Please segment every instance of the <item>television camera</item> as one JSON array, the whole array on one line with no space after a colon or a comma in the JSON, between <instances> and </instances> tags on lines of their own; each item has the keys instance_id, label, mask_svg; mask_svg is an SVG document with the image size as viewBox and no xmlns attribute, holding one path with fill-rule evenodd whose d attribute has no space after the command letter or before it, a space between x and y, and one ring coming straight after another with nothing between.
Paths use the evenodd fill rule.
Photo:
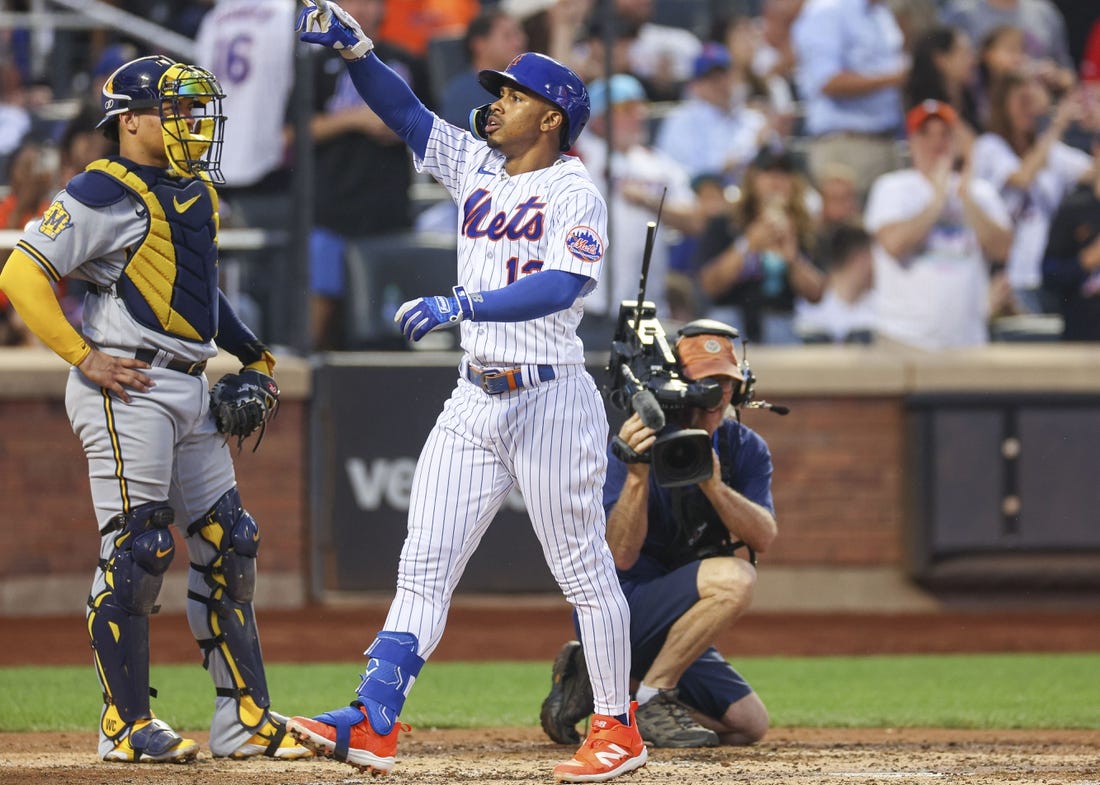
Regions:
<instances>
[{"instance_id":1,"label":"television camera","mask_svg":"<svg viewBox=\"0 0 1100 785\"><path fill-rule=\"evenodd\" d=\"M657 224L649 221L637 302L624 300L621 304L607 369L611 379L604 391L610 403L622 411L635 411L646 426L659 433L648 453L638 454L616 435L611 446L617 457L628 463L650 462L657 483L667 488L695 484L709 478L713 472L711 437L704 430L688 428L691 408L712 408L721 402L722 390L718 383L708 379L692 381L685 378L656 313L656 305L644 298L650 260ZM745 343L742 339L740 368L743 379L731 402L740 418L741 408L763 408L785 416L789 408L753 399L756 379L745 357ZM741 337L736 329L713 320L703 319L686 324L678 333L683 336L707 334L724 335L736 341Z\"/></svg>"}]
</instances>

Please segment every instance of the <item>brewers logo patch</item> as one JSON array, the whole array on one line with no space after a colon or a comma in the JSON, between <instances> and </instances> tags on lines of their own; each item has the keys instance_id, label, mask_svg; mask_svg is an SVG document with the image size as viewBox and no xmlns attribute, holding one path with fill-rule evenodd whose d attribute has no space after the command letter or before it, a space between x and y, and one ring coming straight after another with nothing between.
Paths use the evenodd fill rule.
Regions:
<instances>
[{"instance_id":1,"label":"brewers logo patch","mask_svg":"<svg viewBox=\"0 0 1100 785\"><path fill-rule=\"evenodd\" d=\"M602 258L604 250L602 241L597 233L588 226L577 226L569 231L565 240L566 247L571 254L582 261L593 263L598 261Z\"/></svg>"},{"instance_id":2,"label":"brewers logo patch","mask_svg":"<svg viewBox=\"0 0 1100 785\"><path fill-rule=\"evenodd\" d=\"M61 232L72 226L72 218L62 202L58 200L53 202L46 210L38 228L40 233L51 239L56 239Z\"/></svg>"}]
</instances>

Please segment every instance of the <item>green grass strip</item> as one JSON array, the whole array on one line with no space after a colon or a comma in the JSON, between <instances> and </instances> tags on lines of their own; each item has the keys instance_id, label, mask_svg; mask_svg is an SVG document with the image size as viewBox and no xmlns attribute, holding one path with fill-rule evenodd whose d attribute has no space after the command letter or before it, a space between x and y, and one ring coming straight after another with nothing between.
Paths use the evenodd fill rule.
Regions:
<instances>
[{"instance_id":1,"label":"green grass strip","mask_svg":"<svg viewBox=\"0 0 1100 785\"><path fill-rule=\"evenodd\" d=\"M992 729L1047 728L1100 729L1100 689L1096 687L1100 654L1025 654L786 658L745 658L736 665L768 705L774 726L847 727L932 727ZM550 686L550 663L439 663L426 667L408 701L401 719L417 727L538 726L538 709ZM91 666L0 668L0 731L75 731L94 729L100 706L98 683ZM274 664L267 667L274 709L286 713L315 714L349 703L358 684L362 663ZM208 676L196 665L152 666L152 682L161 696L152 702L156 713L181 731L208 727L214 695Z\"/></svg>"}]
</instances>

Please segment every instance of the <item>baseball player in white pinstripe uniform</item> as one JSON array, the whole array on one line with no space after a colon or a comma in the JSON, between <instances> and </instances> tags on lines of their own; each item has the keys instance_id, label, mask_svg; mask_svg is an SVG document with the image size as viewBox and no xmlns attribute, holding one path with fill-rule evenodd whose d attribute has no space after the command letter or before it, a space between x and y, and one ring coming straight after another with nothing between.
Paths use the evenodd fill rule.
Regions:
<instances>
[{"instance_id":1,"label":"baseball player in white pinstripe uniform","mask_svg":"<svg viewBox=\"0 0 1100 785\"><path fill-rule=\"evenodd\" d=\"M593 683L595 711L590 735L573 758L553 769L558 781L603 781L645 765L647 753L633 720L628 690L628 613L606 542L602 502L607 424L600 394L584 367L583 347L575 332L582 315L581 299L598 281L605 249L606 205L579 160L564 155L589 119L589 100L582 81L569 69L542 54L521 54L503 72L482 71L479 80L498 99L471 113L472 134L448 124L427 110L400 79L371 52L372 44L352 18L332 2L320 8L309 1L297 20L302 40L334 47L345 57L351 78L366 102L413 150L417 166L439 179L459 206L458 282L450 296L425 297L405 303L395 317L407 337L415 341L435 329L459 326L464 351L457 385L424 445L414 476L407 537L401 556L396 594L383 629L365 653L370 658L352 706L313 718L292 717L287 728L303 743L364 770L387 772L394 763L401 707L416 676L442 636L451 596L472 553L512 487L519 487L551 572L578 613Z\"/></svg>"}]
</instances>

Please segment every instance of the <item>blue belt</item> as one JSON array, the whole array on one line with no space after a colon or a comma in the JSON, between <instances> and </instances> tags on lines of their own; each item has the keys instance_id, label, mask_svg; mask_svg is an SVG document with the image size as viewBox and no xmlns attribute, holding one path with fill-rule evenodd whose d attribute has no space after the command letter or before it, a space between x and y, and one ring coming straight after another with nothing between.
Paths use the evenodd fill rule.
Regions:
<instances>
[{"instance_id":1,"label":"blue belt","mask_svg":"<svg viewBox=\"0 0 1100 785\"><path fill-rule=\"evenodd\" d=\"M524 379L524 367L516 367L504 369L496 368L480 369L469 363L466 374L468 379L488 394L496 395L531 386ZM539 382L546 382L555 379L555 372L553 367L549 365L526 366L526 368L536 368Z\"/></svg>"}]
</instances>

